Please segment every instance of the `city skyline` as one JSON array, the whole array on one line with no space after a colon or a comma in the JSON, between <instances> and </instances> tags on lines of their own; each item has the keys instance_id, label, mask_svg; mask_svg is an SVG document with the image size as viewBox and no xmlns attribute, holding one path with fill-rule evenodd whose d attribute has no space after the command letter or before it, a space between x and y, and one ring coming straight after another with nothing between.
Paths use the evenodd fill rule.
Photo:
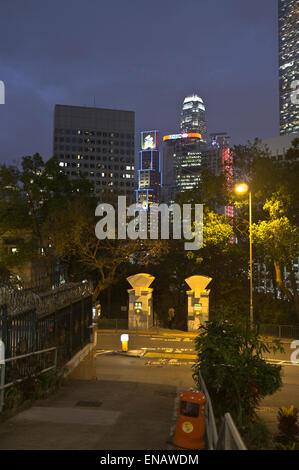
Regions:
<instances>
[{"instance_id":1,"label":"city skyline","mask_svg":"<svg viewBox=\"0 0 299 470\"><path fill-rule=\"evenodd\" d=\"M224 3L216 0L210 3L189 1L186 5L166 1L161 5L154 1L151 9L156 12L155 21L145 20L140 4L134 1L127 6L116 0L110 5L96 5L87 1L83 11L79 10L79 3L73 1L71 10L66 2L43 5L31 0L29 9L20 2L2 7L1 24L2 64L0 68L0 78L6 85L6 104L0 107L1 128L0 133L1 143L0 160L8 162L38 151L47 159L52 153L53 112L55 104L131 110L136 112L136 136L143 129L159 128L161 136L176 131L179 126L179 111L185 96L196 92L202 97L207 109L207 123L209 132L218 132L225 127L235 144L258 138L268 138L279 134L278 73L278 9L275 1L245 3L233 0ZM79 36L76 32L82 21ZM8 31L4 22L11 25ZM11 140L12 132L17 138ZM108 18L105 24L101 17Z\"/></svg>"}]
</instances>

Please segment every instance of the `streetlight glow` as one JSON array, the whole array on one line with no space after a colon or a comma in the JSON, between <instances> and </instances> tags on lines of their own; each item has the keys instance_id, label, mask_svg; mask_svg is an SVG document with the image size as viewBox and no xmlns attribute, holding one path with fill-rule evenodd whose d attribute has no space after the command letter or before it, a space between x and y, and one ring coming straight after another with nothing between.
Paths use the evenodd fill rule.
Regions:
<instances>
[{"instance_id":1,"label":"streetlight glow","mask_svg":"<svg viewBox=\"0 0 299 470\"><path fill-rule=\"evenodd\" d=\"M249 188L247 184L245 183L241 183L234 186L236 187L234 188L236 193L239 194L246 194L248 192Z\"/></svg>"}]
</instances>

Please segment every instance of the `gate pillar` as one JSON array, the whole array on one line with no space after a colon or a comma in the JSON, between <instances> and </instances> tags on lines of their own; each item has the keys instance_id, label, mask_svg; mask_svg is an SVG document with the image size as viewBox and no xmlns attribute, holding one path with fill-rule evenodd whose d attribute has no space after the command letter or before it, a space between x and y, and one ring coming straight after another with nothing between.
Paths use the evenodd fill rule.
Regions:
<instances>
[{"instance_id":1,"label":"gate pillar","mask_svg":"<svg viewBox=\"0 0 299 470\"><path fill-rule=\"evenodd\" d=\"M209 321L209 298L210 290L205 289L213 278L205 276L195 275L185 279L191 290L187 291L188 301L188 331L192 332L198 330L199 326L204 324L205 322Z\"/></svg>"},{"instance_id":2,"label":"gate pillar","mask_svg":"<svg viewBox=\"0 0 299 470\"><path fill-rule=\"evenodd\" d=\"M153 306L152 295L153 289L149 287L156 277L146 273L140 273L127 278L133 289L128 289L129 297L128 326L129 329L146 330L153 326Z\"/></svg>"}]
</instances>

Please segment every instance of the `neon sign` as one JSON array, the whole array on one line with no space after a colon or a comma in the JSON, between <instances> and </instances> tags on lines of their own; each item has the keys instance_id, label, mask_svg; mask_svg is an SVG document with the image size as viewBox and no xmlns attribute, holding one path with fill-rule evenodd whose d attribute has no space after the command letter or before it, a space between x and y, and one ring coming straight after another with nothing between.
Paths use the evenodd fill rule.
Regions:
<instances>
[{"instance_id":1,"label":"neon sign","mask_svg":"<svg viewBox=\"0 0 299 470\"><path fill-rule=\"evenodd\" d=\"M196 138L201 139L202 137L203 136L199 133L182 133L184 134L179 134L167 135L163 137L163 141L170 140L174 140L184 138Z\"/></svg>"},{"instance_id":2,"label":"neon sign","mask_svg":"<svg viewBox=\"0 0 299 470\"><path fill-rule=\"evenodd\" d=\"M141 149L144 150L153 150L158 149L158 132L156 131L143 131L145 132L141 132Z\"/></svg>"}]
</instances>

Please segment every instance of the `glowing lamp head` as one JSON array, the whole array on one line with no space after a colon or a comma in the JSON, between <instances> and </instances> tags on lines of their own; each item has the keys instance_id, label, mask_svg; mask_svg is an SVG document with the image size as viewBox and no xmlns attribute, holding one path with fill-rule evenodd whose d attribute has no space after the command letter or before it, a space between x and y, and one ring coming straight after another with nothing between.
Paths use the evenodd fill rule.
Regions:
<instances>
[{"instance_id":1,"label":"glowing lamp head","mask_svg":"<svg viewBox=\"0 0 299 470\"><path fill-rule=\"evenodd\" d=\"M249 186L245 183L241 183L234 186L236 187L234 188L236 193L240 195L245 194L248 192L249 188Z\"/></svg>"}]
</instances>

